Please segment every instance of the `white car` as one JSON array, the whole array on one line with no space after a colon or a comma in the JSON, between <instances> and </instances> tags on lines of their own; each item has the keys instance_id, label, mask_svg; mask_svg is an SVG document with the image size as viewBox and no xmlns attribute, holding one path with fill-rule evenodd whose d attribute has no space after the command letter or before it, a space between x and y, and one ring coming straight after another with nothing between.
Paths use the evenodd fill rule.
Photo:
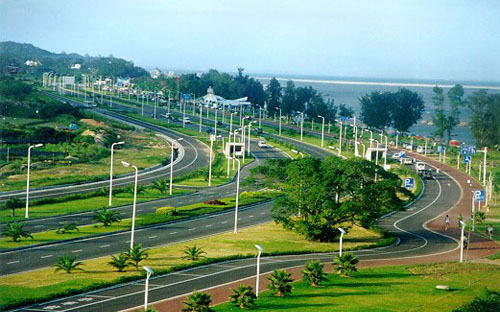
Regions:
<instances>
[{"instance_id":1,"label":"white car","mask_svg":"<svg viewBox=\"0 0 500 312\"><path fill-rule=\"evenodd\" d=\"M412 151L413 150L413 146L411 144L407 144L409 145L406 145L405 149L406 147L406 150L408 150Z\"/></svg>"},{"instance_id":2,"label":"white car","mask_svg":"<svg viewBox=\"0 0 500 312\"><path fill-rule=\"evenodd\" d=\"M418 171L422 171L426 169L426 163L424 162L417 162L415 166Z\"/></svg>"},{"instance_id":3,"label":"white car","mask_svg":"<svg viewBox=\"0 0 500 312\"><path fill-rule=\"evenodd\" d=\"M401 158L401 162L404 164L411 164L413 163L413 159L412 158L404 157L406 158Z\"/></svg>"},{"instance_id":4,"label":"white car","mask_svg":"<svg viewBox=\"0 0 500 312\"><path fill-rule=\"evenodd\" d=\"M267 148L268 146L265 141L261 140L259 141L258 142L258 146L261 148Z\"/></svg>"},{"instance_id":5,"label":"white car","mask_svg":"<svg viewBox=\"0 0 500 312\"><path fill-rule=\"evenodd\" d=\"M405 153L404 151L402 151L394 153L391 157L394 159L398 159L402 157Z\"/></svg>"},{"instance_id":6,"label":"white car","mask_svg":"<svg viewBox=\"0 0 500 312\"><path fill-rule=\"evenodd\" d=\"M191 122L189 117L184 117L183 119L183 123L188 124L192 123Z\"/></svg>"},{"instance_id":7,"label":"white car","mask_svg":"<svg viewBox=\"0 0 500 312\"><path fill-rule=\"evenodd\" d=\"M424 153L424 147L422 146L418 146L416 150L418 154L419 153Z\"/></svg>"}]
</instances>

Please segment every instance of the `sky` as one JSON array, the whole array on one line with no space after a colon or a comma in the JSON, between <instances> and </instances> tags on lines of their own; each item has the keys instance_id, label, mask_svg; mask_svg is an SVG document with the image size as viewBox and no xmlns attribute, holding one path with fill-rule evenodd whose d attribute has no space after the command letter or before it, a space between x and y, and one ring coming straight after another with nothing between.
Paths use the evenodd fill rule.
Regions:
<instances>
[{"instance_id":1,"label":"sky","mask_svg":"<svg viewBox=\"0 0 500 312\"><path fill-rule=\"evenodd\" d=\"M31 44L53 52L73 52L84 54L122 57L146 68L176 69L202 71L213 68L234 73L239 66L249 73L412 79L468 80L500 82L500 0L344 0L340 1L292 0L144 0L140 1L122 0L93 0L79 1L57 0L0 0L0 41L9 40Z\"/></svg>"}]
</instances>

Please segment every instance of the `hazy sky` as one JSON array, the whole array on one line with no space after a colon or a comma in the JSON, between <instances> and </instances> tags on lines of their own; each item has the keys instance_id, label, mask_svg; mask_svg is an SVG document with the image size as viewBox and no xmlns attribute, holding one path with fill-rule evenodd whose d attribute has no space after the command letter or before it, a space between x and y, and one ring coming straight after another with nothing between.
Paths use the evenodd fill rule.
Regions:
<instances>
[{"instance_id":1,"label":"hazy sky","mask_svg":"<svg viewBox=\"0 0 500 312\"><path fill-rule=\"evenodd\" d=\"M219 0L148 0L136 1L92 0L80 1L58 0L0 0L0 41L10 40L29 43L54 52L63 51L94 55L112 55L130 60L141 66L171 69L204 70L214 68L224 71L235 71L237 67L244 67L247 72L283 73L391 78L473 80L500 81L500 0L410 0L325 1Z\"/></svg>"}]
</instances>

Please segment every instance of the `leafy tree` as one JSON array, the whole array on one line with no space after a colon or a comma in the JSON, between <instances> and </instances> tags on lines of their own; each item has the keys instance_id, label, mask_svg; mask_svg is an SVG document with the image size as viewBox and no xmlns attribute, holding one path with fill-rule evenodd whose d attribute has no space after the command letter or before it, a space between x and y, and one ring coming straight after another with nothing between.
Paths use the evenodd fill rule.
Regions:
<instances>
[{"instance_id":1,"label":"leafy tree","mask_svg":"<svg viewBox=\"0 0 500 312\"><path fill-rule=\"evenodd\" d=\"M500 293L496 291L491 291L485 288L479 295L473 299L473 301L459 308L453 310L452 312L495 312L499 311L500 307Z\"/></svg>"},{"instance_id":2,"label":"leafy tree","mask_svg":"<svg viewBox=\"0 0 500 312\"><path fill-rule=\"evenodd\" d=\"M303 275L303 280L307 282L312 286L316 287L317 286L323 281L324 281L328 280L327 275L324 271L324 264L323 264L318 261L311 261L307 262L304 270L302 271Z\"/></svg>"},{"instance_id":3,"label":"leafy tree","mask_svg":"<svg viewBox=\"0 0 500 312\"><path fill-rule=\"evenodd\" d=\"M13 242L18 242L20 238L29 238L33 239L33 236L27 231L22 228L24 228L24 224L16 222L11 222L9 223L8 223L2 234L12 239Z\"/></svg>"},{"instance_id":4,"label":"leafy tree","mask_svg":"<svg viewBox=\"0 0 500 312\"><path fill-rule=\"evenodd\" d=\"M204 257L203 254L206 254L206 252L202 250L202 248L195 245L190 247L188 246L186 246L183 252L186 255L181 258L186 259L193 261L197 261Z\"/></svg>"},{"instance_id":5,"label":"leafy tree","mask_svg":"<svg viewBox=\"0 0 500 312\"><path fill-rule=\"evenodd\" d=\"M199 292L195 290L192 294L187 297L187 301L184 302L184 307L182 311L185 312L210 312L214 311L210 308L211 300L211 296L208 294L201 292Z\"/></svg>"},{"instance_id":6,"label":"leafy tree","mask_svg":"<svg viewBox=\"0 0 500 312\"><path fill-rule=\"evenodd\" d=\"M353 109L348 107L344 104L340 104L338 108L338 115L341 117L351 118L354 116L354 112Z\"/></svg>"},{"instance_id":7,"label":"leafy tree","mask_svg":"<svg viewBox=\"0 0 500 312\"><path fill-rule=\"evenodd\" d=\"M139 263L148 258L149 255L147 251L143 249L141 244L135 244L127 253L128 259L130 260L130 264L132 264L137 270L139 267Z\"/></svg>"},{"instance_id":8,"label":"leafy tree","mask_svg":"<svg viewBox=\"0 0 500 312\"><path fill-rule=\"evenodd\" d=\"M434 124L436 128L435 135L440 138L443 139L445 132L447 128L448 121L445 114L444 107L444 103L445 99L443 93L443 89L437 86L433 88L434 95L432 98L435 113L433 119Z\"/></svg>"},{"instance_id":9,"label":"leafy tree","mask_svg":"<svg viewBox=\"0 0 500 312\"><path fill-rule=\"evenodd\" d=\"M110 210L105 207L100 210L95 211L94 215L94 219L98 221L99 222L103 223L103 226L106 227L114 223L121 221L121 219L118 212Z\"/></svg>"},{"instance_id":10,"label":"leafy tree","mask_svg":"<svg viewBox=\"0 0 500 312\"><path fill-rule=\"evenodd\" d=\"M282 87L278 81L275 77L273 77L267 87L268 104L267 109L270 115L273 115L275 111L275 108L279 107L280 105Z\"/></svg>"},{"instance_id":11,"label":"leafy tree","mask_svg":"<svg viewBox=\"0 0 500 312\"><path fill-rule=\"evenodd\" d=\"M345 253L341 256L337 256L334 262L334 264L336 267L336 272L341 276L345 277L349 277L352 273L353 272L357 271L356 265L359 261L359 260L354 254L350 253Z\"/></svg>"},{"instance_id":12,"label":"leafy tree","mask_svg":"<svg viewBox=\"0 0 500 312\"><path fill-rule=\"evenodd\" d=\"M107 263L109 264L115 268L116 268L118 272L123 272L124 269L129 265L128 260L128 254L123 252L122 252L117 256L111 256L111 261Z\"/></svg>"},{"instance_id":13,"label":"leafy tree","mask_svg":"<svg viewBox=\"0 0 500 312\"><path fill-rule=\"evenodd\" d=\"M369 127L373 127L378 129L382 129L388 126L390 126L391 122L390 107L391 109L393 99L390 92L381 93L377 91L370 94L365 95L360 98L361 110L361 118L364 123Z\"/></svg>"},{"instance_id":14,"label":"leafy tree","mask_svg":"<svg viewBox=\"0 0 500 312\"><path fill-rule=\"evenodd\" d=\"M479 146L487 146L498 149L500 142L500 94L488 94L487 90L482 90L475 92L467 98L467 104L472 113L470 125L473 134L476 139Z\"/></svg>"},{"instance_id":15,"label":"leafy tree","mask_svg":"<svg viewBox=\"0 0 500 312\"><path fill-rule=\"evenodd\" d=\"M233 293L229 298L231 303L243 309L251 308L254 304L255 306L255 301L257 297L253 290L252 286L244 286L240 283L237 289L230 289L234 292Z\"/></svg>"},{"instance_id":16,"label":"leafy tree","mask_svg":"<svg viewBox=\"0 0 500 312\"><path fill-rule=\"evenodd\" d=\"M462 85L457 84L448 90L447 94L450 104L450 115L448 116L447 131L449 140L451 137L451 132L454 127L460 123L459 108L461 106L464 104L463 99L464 91Z\"/></svg>"},{"instance_id":17,"label":"leafy tree","mask_svg":"<svg viewBox=\"0 0 500 312\"><path fill-rule=\"evenodd\" d=\"M158 190L161 194L164 194L168 192L169 188L169 180L160 178L152 183L151 187L154 189Z\"/></svg>"},{"instance_id":18,"label":"leafy tree","mask_svg":"<svg viewBox=\"0 0 500 312\"><path fill-rule=\"evenodd\" d=\"M295 86L292 80L290 80L286 82L286 87L284 88L282 102L281 109L282 107L283 114L288 114L295 110L296 99L296 95Z\"/></svg>"},{"instance_id":19,"label":"leafy tree","mask_svg":"<svg viewBox=\"0 0 500 312\"><path fill-rule=\"evenodd\" d=\"M64 257L59 257L57 263L53 266L56 268L56 272L60 270L64 271L69 274L73 271L76 270L84 270L79 267L83 265L82 261L81 263L76 261L76 257L62 256Z\"/></svg>"},{"instance_id":20,"label":"leafy tree","mask_svg":"<svg viewBox=\"0 0 500 312\"><path fill-rule=\"evenodd\" d=\"M396 92L391 94L392 100L392 104L390 108L392 123L393 127L398 130L402 132L407 132L409 128L415 124L421 117L425 107L424 102L421 96L417 93L405 88L401 88Z\"/></svg>"},{"instance_id":21,"label":"leafy tree","mask_svg":"<svg viewBox=\"0 0 500 312\"><path fill-rule=\"evenodd\" d=\"M291 283L293 280L291 277L291 273L286 272L286 270L274 270L272 274L266 278L270 281L268 289L278 296L285 296L290 294L292 289Z\"/></svg>"},{"instance_id":22,"label":"leafy tree","mask_svg":"<svg viewBox=\"0 0 500 312\"><path fill-rule=\"evenodd\" d=\"M79 232L79 230L78 226L74 223L69 223L64 225L58 229L56 231L57 234L63 234L68 232L73 231Z\"/></svg>"},{"instance_id":23,"label":"leafy tree","mask_svg":"<svg viewBox=\"0 0 500 312\"><path fill-rule=\"evenodd\" d=\"M5 209L10 209L11 211L11 217L15 217L15 210L16 208L20 208L24 206L24 202L17 198L9 198L5 203L4 205Z\"/></svg>"}]
</instances>

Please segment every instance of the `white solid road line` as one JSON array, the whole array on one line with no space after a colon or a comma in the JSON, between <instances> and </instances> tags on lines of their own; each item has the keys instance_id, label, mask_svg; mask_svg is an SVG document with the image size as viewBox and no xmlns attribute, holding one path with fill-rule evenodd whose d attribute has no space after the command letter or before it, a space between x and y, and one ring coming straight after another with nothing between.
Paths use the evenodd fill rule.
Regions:
<instances>
[{"instance_id":1,"label":"white solid road line","mask_svg":"<svg viewBox=\"0 0 500 312\"><path fill-rule=\"evenodd\" d=\"M21 261L17 260L19 261L14 261L6 263L9 264L7 265L18 263Z\"/></svg>"},{"instance_id":2,"label":"white solid road line","mask_svg":"<svg viewBox=\"0 0 500 312\"><path fill-rule=\"evenodd\" d=\"M99 248L105 248L111 246L108 244L104 245L99 246Z\"/></svg>"},{"instance_id":3,"label":"white solid road line","mask_svg":"<svg viewBox=\"0 0 500 312\"><path fill-rule=\"evenodd\" d=\"M79 250L73 250L72 253L75 253L83 251L82 249L77 249Z\"/></svg>"},{"instance_id":4,"label":"white solid road line","mask_svg":"<svg viewBox=\"0 0 500 312\"><path fill-rule=\"evenodd\" d=\"M46 255L44 256L39 257L41 258L46 258L53 257L53 255Z\"/></svg>"}]
</instances>

